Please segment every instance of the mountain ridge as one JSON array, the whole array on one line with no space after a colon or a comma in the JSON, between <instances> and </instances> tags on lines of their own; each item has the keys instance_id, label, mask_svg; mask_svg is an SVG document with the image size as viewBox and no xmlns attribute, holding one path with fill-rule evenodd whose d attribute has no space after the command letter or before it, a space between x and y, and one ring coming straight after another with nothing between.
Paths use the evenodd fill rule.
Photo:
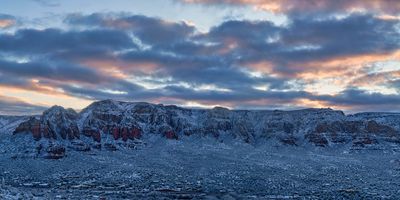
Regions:
<instances>
[{"instance_id":1,"label":"mountain ridge","mask_svg":"<svg viewBox=\"0 0 400 200\"><path fill-rule=\"evenodd\" d=\"M396 115L400 115L400 112L377 111L361 111L353 113L347 114L344 113L344 111L340 110L333 109L329 107L323 107L317 108L309 107L297 109L287 109L289 110L283 109L231 109L226 107L220 106L216 106L212 108L189 107L180 106L173 104L159 104L140 101L134 102L136 101L122 101L110 99L107 99L103 100L95 101L90 104L84 108L82 109L77 110L72 108L64 107L56 104L52 106L45 110L45 111L50 109L53 107L61 107L67 110L71 110L79 114L80 113L95 103L108 102L110 101L115 102L134 104L144 104L159 105L167 107L177 107L182 109L197 110L207 110L219 108L226 109L232 111L258 111L277 112L281 111L282 112L290 112L305 111L310 110L310 111L314 110L341 111L344 115L348 116L352 116L364 114L375 114ZM42 114L22 115L14 115L0 114L0 117L22 117L39 116Z\"/></svg>"},{"instance_id":2,"label":"mountain ridge","mask_svg":"<svg viewBox=\"0 0 400 200\"><path fill-rule=\"evenodd\" d=\"M196 109L184 108L173 105L154 104L143 102L122 102L108 99L94 102L79 112L59 106L54 106L45 111L40 116L22 117L14 122L13 126L8 125L8 133L14 125L12 137L24 136L26 140L31 138L36 149L41 149L34 154L50 158L62 158L69 149L80 151L89 151L93 149L104 149L113 151L122 148L129 148L136 149L145 144L148 137L153 135L175 140L194 135L213 138L220 142L234 140L252 144L262 144L266 141L275 141L276 145L328 147L335 146L348 146L352 149L364 149L368 148L379 149L397 147L400 143L400 113L373 113L369 112L347 115L342 111L329 108L310 108L290 111L276 110L232 110L221 107L215 107L211 109Z\"/></svg>"}]
</instances>

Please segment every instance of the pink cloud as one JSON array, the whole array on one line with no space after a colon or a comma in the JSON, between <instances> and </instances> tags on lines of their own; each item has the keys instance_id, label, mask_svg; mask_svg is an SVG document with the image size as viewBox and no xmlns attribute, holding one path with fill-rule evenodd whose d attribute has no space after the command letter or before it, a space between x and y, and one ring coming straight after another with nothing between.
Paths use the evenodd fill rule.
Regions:
<instances>
[{"instance_id":1,"label":"pink cloud","mask_svg":"<svg viewBox=\"0 0 400 200\"><path fill-rule=\"evenodd\" d=\"M400 1L396 0L328 0L260 0L178 0L187 3L195 3L202 4L219 5L223 4L238 5L247 5L254 6L259 9L270 11L276 13L288 13L317 12L340 12L363 11L370 11L380 13L397 14L400 10Z\"/></svg>"},{"instance_id":2,"label":"pink cloud","mask_svg":"<svg viewBox=\"0 0 400 200\"><path fill-rule=\"evenodd\" d=\"M15 24L15 20L9 19L0 19L0 28L7 28L13 26Z\"/></svg>"}]
</instances>

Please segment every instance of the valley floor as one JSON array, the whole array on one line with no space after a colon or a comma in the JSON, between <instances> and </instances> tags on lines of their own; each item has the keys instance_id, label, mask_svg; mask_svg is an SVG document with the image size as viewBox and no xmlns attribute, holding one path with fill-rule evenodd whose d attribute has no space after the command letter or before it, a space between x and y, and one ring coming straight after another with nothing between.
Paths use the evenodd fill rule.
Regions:
<instances>
[{"instance_id":1,"label":"valley floor","mask_svg":"<svg viewBox=\"0 0 400 200\"><path fill-rule=\"evenodd\" d=\"M397 152L370 151L356 152L342 152L317 149L309 150L293 147L255 147L245 144L237 144L227 145L216 142L195 143L186 141L167 141L161 138L138 150L104 151L76 152L68 151L67 157L59 160L48 160L40 158L12 158L12 152L0 152L0 199L155 199L174 199L178 198L189 199L340 199L374 199L378 198L395 199L400 198L400 158Z\"/></svg>"}]
</instances>

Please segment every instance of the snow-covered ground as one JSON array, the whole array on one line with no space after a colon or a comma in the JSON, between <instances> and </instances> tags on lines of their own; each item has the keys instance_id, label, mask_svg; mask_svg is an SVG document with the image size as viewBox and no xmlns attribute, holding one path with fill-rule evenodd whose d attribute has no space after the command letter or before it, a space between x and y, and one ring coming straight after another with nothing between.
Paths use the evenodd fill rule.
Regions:
<instances>
[{"instance_id":1,"label":"snow-covered ground","mask_svg":"<svg viewBox=\"0 0 400 200\"><path fill-rule=\"evenodd\" d=\"M169 199L184 198L207 199L279 199L283 198L306 199L373 199L380 198L397 199L400 195L400 158L398 152L370 151L348 151L343 148L321 148L305 149L301 147L265 145L257 146L235 141L221 143L211 138L188 137L178 141L155 136L146 139L148 145L136 150L102 151L96 150L85 152L68 151L67 156L59 160L53 160L13 157L13 152L0 151L0 199L102 199Z\"/></svg>"},{"instance_id":2,"label":"snow-covered ground","mask_svg":"<svg viewBox=\"0 0 400 200\"><path fill-rule=\"evenodd\" d=\"M0 134L9 134L13 132L18 125L29 118L30 117L24 116L8 116L0 115Z\"/></svg>"},{"instance_id":3,"label":"snow-covered ground","mask_svg":"<svg viewBox=\"0 0 400 200\"><path fill-rule=\"evenodd\" d=\"M308 109L293 111L251 111L214 108L209 110L191 109L143 103L133 103L107 100L93 103L79 113L55 105L40 116L24 117L0 116L0 199L186 199L373 199L400 199L400 113L361 113L347 116L342 112L329 109Z\"/></svg>"}]
</instances>

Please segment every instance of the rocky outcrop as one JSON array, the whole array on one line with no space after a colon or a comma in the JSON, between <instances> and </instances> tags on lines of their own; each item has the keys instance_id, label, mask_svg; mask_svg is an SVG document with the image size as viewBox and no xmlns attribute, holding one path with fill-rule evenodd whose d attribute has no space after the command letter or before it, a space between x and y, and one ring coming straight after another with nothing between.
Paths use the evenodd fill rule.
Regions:
<instances>
[{"instance_id":1,"label":"rocky outcrop","mask_svg":"<svg viewBox=\"0 0 400 200\"><path fill-rule=\"evenodd\" d=\"M122 148L137 148L137 142L147 135L152 134L159 135L167 139L178 140L183 137L195 135L206 137L212 137L223 142L227 138L231 138L251 144L260 144L265 140L274 139L283 145L296 146L311 144L315 146L324 147L339 144L350 144L354 146L361 147L379 144L386 142L400 144L399 129L400 115L388 114L383 114L384 118L376 114L360 114L346 116L343 112L330 109L307 109L292 111L264 111L230 110L219 106L209 110L201 109L187 109L174 106L168 106L145 103L132 103L106 100L93 103L79 113L72 110L55 106L44 112L42 116L29 118L15 129L14 134L30 133L35 140L64 141L64 147L78 151L89 151L93 149L102 149L112 151ZM383 120L388 117L388 121Z\"/></svg>"},{"instance_id":2,"label":"rocky outcrop","mask_svg":"<svg viewBox=\"0 0 400 200\"><path fill-rule=\"evenodd\" d=\"M349 121L341 121L325 122L317 124L314 130L305 135L308 141L318 146L326 146L330 143L338 144L339 143L351 143L355 146L360 146L371 145L379 143L379 141L387 141L391 142L400 140L400 132L389 126L381 124L373 120L358 120L356 121L353 120Z\"/></svg>"},{"instance_id":3,"label":"rocky outcrop","mask_svg":"<svg viewBox=\"0 0 400 200\"><path fill-rule=\"evenodd\" d=\"M66 150L65 147L58 145L54 145L52 146L48 146L46 150L46 154L45 154L44 158L49 159L60 159L64 157L65 155Z\"/></svg>"},{"instance_id":4,"label":"rocky outcrop","mask_svg":"<svg viewBox=\"0 0 400 200\"><path fill-rule=\"evenodd\" d=\"M87 144L81 141L72 141L68 147L71 149L75 150L76 151L90 151L91 149L91 147Z\"/></svg>"},{"instance_id":5,"label":"rocky outcrop","mask_svg":"<svg viewBox=\"0 0 400 200\"><path fill-rule=\"evenodd\" d=\"M104 146L105 150L112 151L116 151L117 149L118 148L114 145L110 143L105 143Z\"/></svg>"},{"instance_id":6,"label":"rocky outcrop","mask_svg":"<svg viewBox=\"0 0 400 200\"><path fill-rule=\"evenodd\" d=\"M280 138L280 142L285 145L294 146L298 146L298 139L293 136L287 136L289 137Z\"/></svg>"},{"instance_id":7,"label":"rocky outcrop","mask_svg":"<svg viewBox=\"0 0 400 200\"><path fill-rule=\"evenodd\" d=\"M97 142L101 142L101 135L99 130L95 129L89 129L87 128L82 131L82 132L84 135L93 139L93 141Z\"/></svg>"},{"instance_id":8,"label":"rocky outcrop","mask_svg":"<svg viewBox=\"0 0 400 200\"><path fill-rule=\"evenodd\" d=\"M79 130L77 124L77 120L79 116L74 110L70 109L65 109L62 107L58 106L54 106L44 112L41 118L41 122L52 132L55 133L55 137L53 134L53 138L57 138L68 139L68 140L79 139L80 135Z\"/></svg>"},{"instance_id":9,"label":"rocky outcrop","mask_svg":"<svg viewBox=\"0 0 400 200\"><path fill-rule=\"evenodd\" d=\"M168 139L173 139L178 140L178 136L175 132L171 131L166 131L164 134L164 136Z\"/></svg>"},{"instance_id":10,"label":"rocky outcrop","mask_svg":"<svg viewBox=\"0 0 400 200\"><path fill-rule=\"evenodd\" d=\"M13 134L26 133L31 133L34 139L36 140L40 140L42 136L41 131L41 121L35 118L36 117L31 117L30 119L26 121L21 123L15 130L13 133Z\"/></svg>"},{"instance_id":11,"label":"rocky outcrop","mask_svg":"<svg viewBox=\"0 0 400 200\"><path fill-rule=\"evenodd\" d=\"M324 135L320 133L308 133L310 134L306 134L305 137L309 142L315 145L321 147L325 147L329 145L328 141Z\"/></svg>"},{"instance_id":12,"label":"rocky outcrop","mask_svg":"<svg viewBox=\"0 0 400 200\"><path fill-rule=\"evenodd\" d=\"M31 133L35 140L40 140L41 138L54 139L69 139L67 140L79 139L80 135L78 127L76 121L78 118L78 114L71 109L67 110L59 106L53 106L53 107L45 111L42 116L38 119L33 117L26 121L22 123L15 129L14 134L23 133Z\"/></svg>"}]
</instances>

